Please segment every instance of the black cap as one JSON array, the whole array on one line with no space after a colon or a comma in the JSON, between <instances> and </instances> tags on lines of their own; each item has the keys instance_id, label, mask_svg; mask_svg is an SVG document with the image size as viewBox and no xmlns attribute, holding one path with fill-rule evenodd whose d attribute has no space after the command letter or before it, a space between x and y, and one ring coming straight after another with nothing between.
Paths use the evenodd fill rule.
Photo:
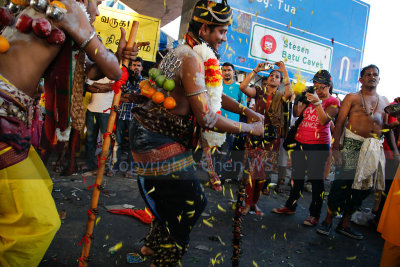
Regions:
<instances>
[{"instance_id":1,"label":"black cap","mask_svg":"<svg viewBox=\"0 0 400 267\"><path fill-rule=\"evenodd\" d=\"M314 82L316 82L321 83L326 85L330 85L332 80L329 71L325 70L319 70L314 76L312 80Z\"/></svg>"},{"instance_id":2,"label":"black cap","mask_svg":"<svg viewBox=\"0 0 400 267\"><path fill-rule=\"evenodd\" d=\"M199 0L195 5L192 13L191 20L201 23L209 25L225 26L226 25L228 26L232 24L232 10L228 4L227 0L223 0L222 3L217 3L213 1L203 0Z\"/></svg>"}]
</instances>

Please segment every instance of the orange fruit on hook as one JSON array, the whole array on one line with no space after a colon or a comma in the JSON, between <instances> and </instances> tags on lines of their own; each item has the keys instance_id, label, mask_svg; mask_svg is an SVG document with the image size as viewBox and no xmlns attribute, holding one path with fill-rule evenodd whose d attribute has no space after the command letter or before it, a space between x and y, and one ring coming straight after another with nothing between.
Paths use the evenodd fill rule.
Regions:
<instances>
[{"instance_id":1,"label":"orange fruit on hook","mask_svg":"<svg viewBox=\"0 0 400 267\"><path fill-rule=\"evenodd\" d=\"M10 45L9 44L8 40L4 37L0 35L0 53L3 53L7 51L8 50Z\"/></svg>"},{"instance_id":2,"label":"orange fruit on hook","mask_svg":"<svg viewBox=\"0 0 400 267\"><path fill-rule=\"evenodd\" d=\"M148 88L152 86L151 85L149 81L147 80L142 80L139 84L139 88L142 89Z\"/></svg>"},{"instance_id":3,"label":"orange fruit on hook","mask_svg":"<svg viewBox=\"0 0 400 267\"><path fill-rule=\"evenodd\" d=\"M176 102L174 98L172 97L168 97L164 100L163 104L166 109L172 109L176 107Z\"/></svg>"},{"instance_id":4,"label":"orange fruit on hook","mask_svg":"<svg viewBox=\"0 0 400 267\"><path fill-rule=\"evenodd\" d=\"M165 99L164 94L161 92L155 92L152 97L153 102L157 104L161 104Z\"/></svg>"},{"instance_id":5,"label":"orange fruit on hook","mask_svg":"<svg viewBox=\"0 0 400 267\"><path fill-rule=\"evenodd\" d=\"M145 96L150 99L156 91L156 89L152 87L148 87L141 89L141 95Z\"/></svg>"}]
</instances>

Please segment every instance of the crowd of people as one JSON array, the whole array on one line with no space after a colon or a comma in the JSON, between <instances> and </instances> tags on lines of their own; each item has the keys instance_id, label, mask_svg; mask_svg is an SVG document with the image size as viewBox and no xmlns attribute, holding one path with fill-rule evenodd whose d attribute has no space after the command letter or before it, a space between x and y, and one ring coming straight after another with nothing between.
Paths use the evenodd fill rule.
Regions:
<instances>
[{"instance_id":1,"label":"crowd of people","mask_svg":"<svg viewBox=\"0 0 400 267\"><path fill-rule=\"evenodd\" d=\"M107 133L107 125L111 108L118 111L113 141L110 145L106 175L113 177L119 172L128 178L136 176L142 198L155 218L139 253L151 257L152 266L176 266L188 248L190 233L207 204L207 198L196 174L196 162L193 155L200 148L210 180L209 186L221 192L221 184L230 181L244 184L245 190L244 206L239 212L246 217L251 210L262 217L265 212L257 205L261 194L281 193L287 169L291 169L289 197L282 207L275 208L271 211L278 214L294 214L307 179L312 184L312 196L308 216L303 225L315 227L318 234L330 235L333 217L342 212L343 216L335 231L353 239L363 239L363 235L350 227L350 218L374 189L378 197L372 212L376 214L374 223L386 241L381 262L382 266L398 266L400 262L399 200L398 196L400 172L396 172L400 161L399 146L399 121L395 113L387 114L385 108L400 101L389 102L387 98L378 94L379 68L374 65L365 66L360 73L361 90L346 95L342 101L332 95L334 87L329 70L316 71L311 84L299 95L294 94L285 62L260 63L239 82L235 80L236 72L233 64L226 62L220 65L218 51L232 22L232 11L226 0L221 3L200 0L194 6L184 44L170 51L164 58L169 64L159 64L159 71L175 83L173 89L160 85L156 89L174 99L176 106L168 108L141 94L140 84L147 78L142 76L144 62L138 55L138 46L127 47L123 28L117 52L108 51L97 37L92 25L101 1L62 1L66 12L60 20L31 5L13 15L45 20L69 37L64 44L48 44L46 40L26 31L22 31L11 23L3 25L2 35L10 41L10 49L0 54L0 207L3 215L0 219L0 266L37 266L60 226L60 220L51 194L52 182L44 164L57 143L67 153L57 161L68 161L58 171L67 176L78 170L75 153L80 151L79 140L83 134L86 147L84 172L95 174L98 168L98 144ZM41 130L34 125L32 106L44 85L46 110L39 157L29 140ZM112 107L115 90L114 83L124 76L119 64L122 60L128 60L126 83L123 87L119 107ZM327 200L327 215L320 221L325 191L325 181L332 162L335 167L334 177ZM275 187L271 180L272 173L279 173ZM90 93L91 99L84 105L83 95ZM124 159L124 148L128 156Z\"/></svg>"}]
</instances>

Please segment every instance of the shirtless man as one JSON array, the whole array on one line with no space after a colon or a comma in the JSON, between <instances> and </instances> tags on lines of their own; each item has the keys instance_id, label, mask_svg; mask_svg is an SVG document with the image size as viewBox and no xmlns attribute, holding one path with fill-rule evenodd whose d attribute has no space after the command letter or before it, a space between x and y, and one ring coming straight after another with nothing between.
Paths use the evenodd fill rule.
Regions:
<instances>
[{"instance_id":1,"label":"shirtless man","mask_svg":"<svg viewBox=\"0 0 400 267\"><path fill-rule=\"evenodd\" d=\"M387 120L387 114L385 114L384 109L389 103L386 97L378 95L376 91L380 80L378 67L374 65L368 65L362 69L360 76L361 90L356 93L349 93L344 99L340 108L333 135L334 141L332 148L336 171L335 180L332 185L328 200L328 209L327 216L320 226L317 230L318 233L328 235L332 225L332 218L339 212L343 212L343 216L335 231L354 239L363 239L363 235L357 232L350 227L350 219L352 214L357 208L361 206L362 202L368 195L372 186L379 190L384 190L384 170L385 160L383 152L383 127ZM342 151L340 145L340 140L345 127L345 137ZM390 132L389 140L394 141L393 133ZM374 185L374 176L375 172L378 177ZM395 153L398 153L395 147Z\"/></svg>"},{"instance_id":2,"label":"shirtless man","mask_svg":"<svg viewBox=\"0 0 400 267\"><path fill-rule=\"evenodd\" d=\"M51 44L44 38L40 38L32 31L28 33L22 33L16 29L15 25L7 26L2 34L8 41L10 46L7 52L0 54L0 206L1 214L0 223L0 266L37 266L45 253L60 225L58 213L53 199L51 195L52 187L52 182L45 167L37 154L30 144L28 107L32 105L39 81L46 70L62 49L62 45ZM56 27L64 31L93 61L86 64L86 73L89 78L95 80L104 75L113 80L119 80L122 74L117 57L112 53L108 52L98 38L86 14L76 1L69 1L61 0L67 11L63 19L59 21L46 17L45 13L37 12L31 7L26 7L19 15L26 14L33 18L47 18L53 29ZM118 53L119 59L135 59L137 54L137 49L126 49L125 33L123 30ZM92 21L99 12L97 7L102 1L84 1L83 5L87 9Z\"/></svg>"},{"instance_id":3,"label":"shirtless man","mask_svg":"<svg viewBox=\"0 0 400 267\"><path fill-rule=\"evenodd\" d=\"M168 58L169 63L165 67L162 62L160 66L162 72L167 75L172 74L175 81L175 88L170 94L176 101L176 107L167 111L160 105L155 104L150 100L143 100L137 107L133 109L134 117L131 124L132 129L130 138L132 151L134 159L138 164L138 181L141 194L147 205L155 216L150 230L146 237L141 252L152 257L152 266L175 266L186 251L189 243L189 235L205 207L207 201L203 190L195 174L191 148L193 143L193 117L198 124L197 129L202 128L220 132L237 133L251 133L257 135L263 135L263 117L253 111L242 106L230 97L222 94L222 75L217 73L220 69L216 51L226 39L226 34L231 23L232 12L225 0L220 4L205 0L201 0L196 3L189 26L189 31L185 37L187 44L181 46L170 52L164 59L165 63ZM244 113L252 124L235 122L218 114L213 105L217 94L219 94L219 101L224 109L237 113ZM205 64L207 60L213 67ZM171 71L174 66L181 66ZM212 93L206 91L216 90Z\"/></svg>"}]
</instances>

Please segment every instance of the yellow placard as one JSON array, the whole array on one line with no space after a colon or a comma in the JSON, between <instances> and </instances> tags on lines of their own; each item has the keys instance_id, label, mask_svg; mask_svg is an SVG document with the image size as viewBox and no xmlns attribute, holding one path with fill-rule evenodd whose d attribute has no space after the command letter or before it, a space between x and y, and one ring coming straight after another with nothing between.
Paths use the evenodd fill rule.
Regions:
<instances>
[{"instance_id":1,"label":"yellow placard","mask_svg":"<svg viewBox=\"0 0 400 267\"><path fill-rule=\"evenodd\" d=\"M160 30L160 20L158 19L138 14L139 13L131 13L113 8L103 7L99 6L100 15L96 17L94 24L96 30L99 37L101 37L104 45L115 52L118 46L120 37L121 36L120 27L123 27L127 33L126 39L127 39L134 20L139 22L139 26L135 41L136 42L150 42L150 45L139 47L140 50L139 55L144 60L154 62L156 61L156 54L158 49Z\"/></svg>"}]
</instances>

